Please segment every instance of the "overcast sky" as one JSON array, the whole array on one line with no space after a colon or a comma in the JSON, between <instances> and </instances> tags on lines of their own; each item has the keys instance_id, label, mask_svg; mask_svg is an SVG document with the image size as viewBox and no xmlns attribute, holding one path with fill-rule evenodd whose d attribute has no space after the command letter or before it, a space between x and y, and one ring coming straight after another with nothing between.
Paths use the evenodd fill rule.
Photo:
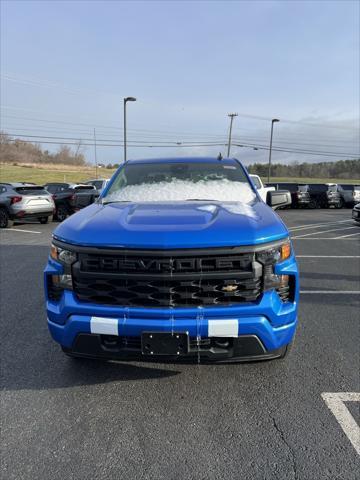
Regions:
<instances>
[{"instance_id":1,"label":"overcast sky","mask_svg":"<svg viewBox=\"0 0 360 480\"><path fill-rule=\"evenodd\" d=\"M226 146L220 145L187 148L176 146L176 142L225 143L229 125L228 112L238 112L234 122L234 143L245 147L233 147L232 154L246 162L267 161L271 118L281 119L274 127L274 148L293 152L273 151L273 161L316 161L349 158L359 152L359 3L355 1L179 1L130 1L15 1L1 0L1 129L15 135L28 135L23 139L53 142L72 142L68 138L82 139L82 143L91 143L95 127L98 144L122 142L122 98L133 95L139 100L128 105L128 140L150 145L173 141L173 146L139 148L130 143L128 158L226 153ZM97 147L98 160L107 163L121 162L123 158L122 146ZM94 158L94 146L85 146L82 151L91 162ZM43 144L52 151L58 147L55 143Z\"/></svg>"}]
</instances>

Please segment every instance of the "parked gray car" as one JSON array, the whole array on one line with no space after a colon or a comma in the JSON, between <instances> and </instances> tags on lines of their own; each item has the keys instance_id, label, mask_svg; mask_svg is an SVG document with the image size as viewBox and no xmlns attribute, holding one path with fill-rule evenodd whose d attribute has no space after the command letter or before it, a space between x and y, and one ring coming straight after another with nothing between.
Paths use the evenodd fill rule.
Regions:
<instances>
[{"instance_id":1,"label":"parked gray car","mask_svg":"<svg viewBox=\"0 0 360 480\"><path fill-rule=\"evenodd\" d=\"M43 186L38 186L33 184L19 183L0 183L0 227L5 228L15 221L20 221L31 218L36 219L43 224L47 223L49 219L54 214L55 205L51 194L45 190Z\"/></svg>"},{"instance_id":2,"label":"parked gray car","mask_svg":"<svg viewBox=\"0 0 360 480\"><path fill-rule=\"evenodd\" d=\"M360 185L342 184L338 184L338 191L340 194L342 198L345 205L351 207L360 202Z\"/></svg>"},{"instance_id":3,"label":"parked gray car","mask_svg":"<svg viewBox=\"0 0 360 480\"><path fill-rule=\"evenodd\" d=\"M352 211L352 216L353 220L354 220L360 224L360 203L359 203L355 205Z\"/></svg>"}]
</instances>

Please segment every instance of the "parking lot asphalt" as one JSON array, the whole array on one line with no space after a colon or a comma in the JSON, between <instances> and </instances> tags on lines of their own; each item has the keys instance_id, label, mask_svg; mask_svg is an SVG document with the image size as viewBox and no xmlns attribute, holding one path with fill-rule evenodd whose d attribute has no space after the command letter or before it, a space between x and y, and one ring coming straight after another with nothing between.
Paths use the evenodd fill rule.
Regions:
<instances>
[{"instance_id":1,"label":"parking lot asphalt","mask_svg":"<svg viewBox=\"0 0 360 480\"><path fill-rule=\"evenodd\" d=\"M42 283L42 271L46 262L52 229L57 225L23 224L1 232L1 371L2 381L1 406L2 479L13 479L248 479L309 479L359 479L360 457L356 451L359 432L360 353L359 349L360 227L351 220L351 209L332 210L287 210L279 212L291 232L301 271L301 295L298 330L293 350L287 360L242 364L214 365L107 362L70 359L64 356L47 332ZM338 402L339 408L331 409L332 402Z\"/></svg>"}]
</instances>

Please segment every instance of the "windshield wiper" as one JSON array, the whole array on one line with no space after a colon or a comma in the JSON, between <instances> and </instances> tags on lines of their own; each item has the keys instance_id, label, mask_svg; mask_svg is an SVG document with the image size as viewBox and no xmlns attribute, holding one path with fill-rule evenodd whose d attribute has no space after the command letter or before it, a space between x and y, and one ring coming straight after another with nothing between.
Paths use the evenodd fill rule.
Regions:
<instances>
[{"instance_id":1,"label":"windshield wiper","mask_svg":"<svg viewBox=\"0 0 360 480\"><path fill-rule=\"evenodd\" d=\"M205 199L193 198L191 199L186 199L186 201L211 201L213 202L218 200L212 199Z\"/></svg>"},{"instance_id":2,"label":"windshield wiper","mask_svg":"<svg viewBox=\"0 0 360 480\"><path fill-rule=\"evenodd\" d=\"M105 205L112 203L130 203L130 201L124 200L112 200L104 201L106 200L102 200L98 203L102 203L100 204Z\"/></svg>"}]
</instances>

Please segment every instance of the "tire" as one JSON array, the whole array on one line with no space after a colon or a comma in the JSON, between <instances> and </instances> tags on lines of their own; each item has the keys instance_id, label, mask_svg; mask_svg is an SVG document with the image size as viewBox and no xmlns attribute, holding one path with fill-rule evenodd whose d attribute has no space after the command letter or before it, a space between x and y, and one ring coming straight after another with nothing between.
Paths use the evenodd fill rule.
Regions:
<instances>
[{"instance_id":1,"label":"tire","mask_svg":"<svg viewBox=\"0 0 360 480\"><path fill-rule=\"evenodd\" d=\"M67 209L65 205L59 205L56 210L56 212L55 217L57 221L61 222L65 220L68 214L68 213Z\"/></svg>"},{"instance_id":2,"label":"tire","mask_svg":"<svg viewBox=\"0 0 360 480\"><path fill-rule=\"evenodd\" d=\"M311 199L308 206L309 206L310 209L314 209L318 208L318 203L315 199Z\"/></svg>"},{"instance_id":3,"label":"tire","mask_svg":"<svg viewBox=\"0 0 360 480\"><path fill-rule=\"evenodd\" d=\"M45 217L41 217L39 218L39 222L42 224L47 224L48 222L48 218L47 216Z\"/></svg>"},{"instance_id":4,"label":"tire","mask_svg":"<svg viewBox=\"0 0 360 480\"><path fill-rule=\"evenodd\" d=\"M8 228L13 226L13 222L14 221L10 220L9 215L6 209L7 208L0 208L0 228Z\"/></svg>"},{"instance_id":5,"label":"tire","mask_svg":"<svg viewBox=\"0 0 360 480\"><path fill-rule=\"evenodd\" d=\"M338 200L340 201L334 206L338 209L342 209L344 206L344 200L342 199Z\"/></svg>"}]
</instances>

